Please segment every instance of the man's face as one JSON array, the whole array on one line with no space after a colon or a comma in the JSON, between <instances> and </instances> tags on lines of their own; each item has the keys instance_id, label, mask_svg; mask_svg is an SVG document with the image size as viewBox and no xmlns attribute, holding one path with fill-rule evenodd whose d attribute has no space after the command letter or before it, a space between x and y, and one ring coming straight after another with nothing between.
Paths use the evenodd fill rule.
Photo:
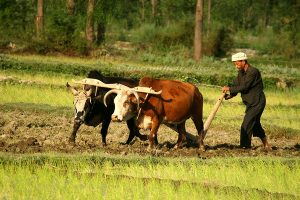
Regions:
<instances>
[{"instance_id":1,"label":"man's face","mask_svg":"<svg viewBox=\"0 0 300 200\"><path fill-rule=\"evenodd\" d=\"M245 65L245 61L243 60L238 60L240 61L235 61L233 62L235 66L238 70L243 70Z\"/></svg>"}]
</instances>

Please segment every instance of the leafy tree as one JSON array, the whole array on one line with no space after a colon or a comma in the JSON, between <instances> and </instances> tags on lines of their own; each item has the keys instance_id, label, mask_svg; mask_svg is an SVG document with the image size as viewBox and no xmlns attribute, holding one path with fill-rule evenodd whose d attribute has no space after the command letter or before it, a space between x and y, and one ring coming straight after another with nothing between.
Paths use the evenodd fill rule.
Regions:
<instances>
[{"instance_id":1,"label":"leafy tree","mask_svg":"<svg viewBox=\"0 0 300 200\"><path fill-rule=\"evenodd\" d=\"M34 24L32 20L34 18L36 5L33 0L0 0L0 43L5 45L9 42L13 42L28 41L32 37L34 30Z\"/></svg>"},{"instance_id":2,"label":"leafy tree","mask_svg":"<svg viewBox=\"0 0 300 200\"><path fill-rule=\"evenodd\" d=\"M199 29L199 22L195 24L195 9L197 1L193 0L106 0L46 0L0 0L0 45L3 50L10 42L15 43L19 46L24 46L23 50L33 50L39 52L55 51L87 53L87 46L94 48L101 48L101 44L109 45L117 40L132 41L143 49L152 49L156 51L169 51L176 46L192 47L195 43L195 31ZM202 54L212 56L223 56L232 46L253 48L265 53L294 57L299 56L300 33L299 29L300 23L299 16L300 0L220 0L216 1L206 0L204 9L202 23ZM87 12L88 4L94 3L93 12ZM38 35L40 39L36 40ZM193 54L192 50L189 54Z\"/></svg>"}]
</instances>

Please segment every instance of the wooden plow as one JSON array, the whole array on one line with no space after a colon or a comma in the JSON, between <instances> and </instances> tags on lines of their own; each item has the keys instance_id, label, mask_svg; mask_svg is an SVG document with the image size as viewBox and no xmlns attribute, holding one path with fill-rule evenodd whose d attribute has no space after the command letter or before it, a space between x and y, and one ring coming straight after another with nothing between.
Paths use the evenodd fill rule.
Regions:
<instances>
[{"instance_id":1,"label":"wooden plow","mask_svg":"<svg viewBox=\"0 0 300 200\"><path fill-rule=\"evenodd\" d=\"M222 93L222 94L218 99L216 103L213 108L213 109L210 114L206 120L204 124L204 134L205 132L205 135L208 130L220 106L222 101L223 101L225 94L226 93Z\"/></svg>"}]
</instances>

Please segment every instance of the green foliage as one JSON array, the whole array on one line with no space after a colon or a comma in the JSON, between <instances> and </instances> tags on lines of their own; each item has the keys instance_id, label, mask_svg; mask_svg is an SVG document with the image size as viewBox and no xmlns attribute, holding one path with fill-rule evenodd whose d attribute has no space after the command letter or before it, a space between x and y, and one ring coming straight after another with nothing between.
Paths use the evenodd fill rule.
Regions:
<instances>
[{"instance_id":1,"label":"green foliage","mask_svg":"<svg viewBox=\"0 0 300 200\"><path fill-rule=\"evenodd\" d=\"M1 67L0 68L3 70L20 70L31 73L40 73L51 74L60 73L78 75L84 75L88 73L88 71L93 69L95 68L89 67L84 67L84 68L80 65L76 65L60 63L44 63L28 61L20 62L18 60L12 59L8 59L8 60L2 57L0 57L0 63Z\"/></svg>"},{"instance_id":2,"label":"green foliage","mask_svg":"<svg viewBox=\"0 0 300 200\"><path fill-rule=\"evenodd\" d=\"M25 49L23 50L36 53L41 54L45 54L51 51L53 44L49 42L43 41L45 40L33 39L31 43L27 45Z\"/></svg>"},{"instance_id":3,"label":"green foliage","mask_svg":"<svg viewBox=\"0 0 300 200\"><path fill-rule=\"evenodd\" d=\"M2 44L3 41L10 42L19 42L30 39L33 32L34 26L33 20L34 18L34 10L35 10L33 1L21 0L0 0L0 40Z\"/></svg>"},{"instance_id":4,"label":"green foliage","mask_svg":"<svg viewBox=\"0 0 300 200\"><path fill-rule=\"evenodd\" d=\"M158 10L159 14L158 18L160 18L160 24L163 27L171 22L177 22L190 16L194 16L196 1L192 0L186 0L182 1L182 0L177 1L169 0L159 1ZM189 25L195 26L193 25L193 23Z\"/></svg>"},{"instance_id":5,"label":"green foliage","mask_svg":"<svg viewBox=\"0 0 300 200\"><path fill-rule=\"evenodd\" d=\"M149 46L155 49L162 50L168 50L174 46L180 45L184 45L188 47L192 46L193 36L193 26L190 25L190 18L183 18L175 23L173 22L168 24L164 26L157 26L153 24L143 24L137 29L131 31L132 42L134 42L142 46Z\"/></svg>"},{"instance_id":6,"label":"green foliage","mask_svg":"<svg viewBox=\"0 0 300 200\"><path fill-rule=\"evenodd\" d=\"M270 26L257 36L250 35L249 33L242 31L239 32L236 37L235 42L236 46L241 46L247 48L255 49L261 54L266 54L274 56L277 55L281 55L287 58L296 58L299 54L300 52L298 46L294 43L296 42L300 42L299 38L296 38L292 39L292 34L291 36L292 33L288 31L281 31L276 33ZM294 37L300 35L298 32Z\"/></svg>"},{"instance_id":7,"label":"green foliage","mask_svg":"<svg viewBox=\"0 0 300 200\"><path fill-rule=\"evenodd\" d=\"M232 48L233 44L233 40L231 36L232 35L230 29L226 28L224 25L218 24L212 24L211 29L208 34L204 36L203 46L204 48L203 50L205 55L211 56L222 57L226 55L228 51Z\"/></svg>"},{"instance_id":8,"label":"green foliage","mask_svg":"<svg viewBox=\"0 0 300 200\"><path fill-rule=\"evenodd\" d=\"M290 58L296 58L299 54L300 32L299 12L300 4L298 0L282 1L274 0L270 1L250 0L241 1L237 0L219 0L212 2L210 26L207 21L207 2L204 2L204 32L204 54L208 56L225 57L232 47L241 48L249 48L257 50L264 54L281 55ZM158 53L172 50L173 46L184 46L193 49L195 4L195 0L170 0L158 1L154 16L152 12L152 6L150 1L139 1L113 0L109 1L95 0L94 18L95 42L92 48L101 48L109 45L113 46L116 41L130 41L137 45L140 51L151 49ZM36 41L35 34L36 0L1 0L0 15L0 45L5 50L11 42L18 48L13 51L32 51L43 54L50 52L59 52L72 55L88 55L89 53L86 47L85 37L87 1L83 0L75 1L75 11L73 15L67 14L66 0L54 0L44 1L44 28L43 37ZM188 58L193 58L191 53Z\"/></svg>"}]
</instances>

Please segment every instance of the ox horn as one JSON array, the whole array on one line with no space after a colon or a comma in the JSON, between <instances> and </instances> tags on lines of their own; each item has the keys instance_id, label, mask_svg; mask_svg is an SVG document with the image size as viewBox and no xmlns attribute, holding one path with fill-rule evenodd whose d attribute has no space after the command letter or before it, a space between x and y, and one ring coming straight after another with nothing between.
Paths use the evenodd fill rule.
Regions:
<instances>
[{"instance_id":1,"label":"ox horn","mask_svg":"<svg viewBox=\"0 0 300 200\"><path fill-rule=\"evenodd\" d=\"M137 110L138 112L140 107L139 104L139 97L138 93L134 90L132 90L128 91L129 96L131 94L132 94L136 97L137 101Z\"/></svg>"},{"instance_id":2,"label":"ox horn","mask_svg":"<svg viewBox=\"0 0 300 200\"><path fill-rule=\"evenodd\" d=\"M69 89L70 89L74 96L75 96L79 93L77 89L76 89L70 85L69 84L67 81L66 87Z\"/></svg>"},{"instance_id":3,"label":"ox horn","mask_svg":"<svg viewBox=\"0 0 300 200\"><path fill-rule=\"evenodd\" d=\"M104 96L103 101L105 106L107 107L107 105L106 100L109 95L114 93L117 94L118 94L120 90L116 89L111 89L111 90L107 92Z\"/></svg>"}]
</instances>

